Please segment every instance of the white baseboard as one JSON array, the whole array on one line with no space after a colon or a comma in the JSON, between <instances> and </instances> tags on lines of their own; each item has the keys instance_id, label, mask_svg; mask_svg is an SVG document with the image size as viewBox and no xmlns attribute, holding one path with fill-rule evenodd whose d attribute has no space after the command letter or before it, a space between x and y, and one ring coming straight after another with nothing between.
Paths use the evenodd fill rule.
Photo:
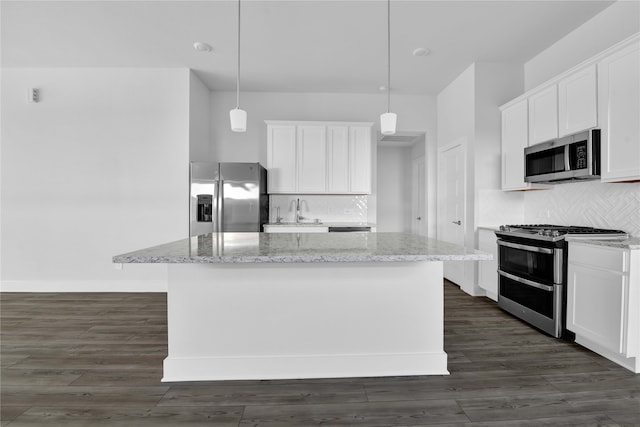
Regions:
<instances>
[{"instance_id":1,"label":"white baseboard","mask_svg":"<svg viewBox=\"0 0 640 427\"><path fill-rule=\"evenodd\" d=\"M640 358L634 357L626 357L618 353L613 352L603 346L577 334L576 335L575 342L610 360L615 363L637 374L640 373Z\"/></svg>"},{"instance_id":2,"label":"white baseboard","mask_svg":"<svg viewBox=\"0 0 640 427\"><path fill-rule=\"evenodd\" d=\"M0 282L0 292L167 292L167 280L4 280Z\"/></svg>"},{"instance_id":3,"label":"white baseboard","mask_svg":"<svg viewBox=\"0 0 640 427\"><path fill-rule=\"evenodd\" d=\"M449 375L447 368L447 354L443 352L430 353L368 354L289 356L276 355L268 356L189 357L167 357L164 361L164 373L163 382L190 381L286 379L327 378L432 375Z\"/></svg>"}]
</instances>

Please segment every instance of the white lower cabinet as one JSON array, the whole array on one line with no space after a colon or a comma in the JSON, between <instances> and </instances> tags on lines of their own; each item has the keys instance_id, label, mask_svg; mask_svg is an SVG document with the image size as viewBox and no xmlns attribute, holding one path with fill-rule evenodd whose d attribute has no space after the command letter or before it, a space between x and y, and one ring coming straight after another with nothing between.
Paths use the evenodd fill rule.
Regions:
<instances>
[{"instance_id":1,"label":"white lower cabinet","mask_svg":"<svg viewBox=\"0 0 640 427\"><path fill-rule=\"evenodd\" d=\"M567 307L566 328L576 334L576 342L637 373L640 373L640 354L639 350L640 332L640 280L638 276L640 251L611 247L580 242L570 242L568 252Z\"/></svg>"},{"instance_id":2,"label":"white lower cabinet","mask_svg":"<svg viewBox=\"0 0 640 427\"><path fill-rule=\"evenodd\" d=\"M478 261L479 275L479 281L478 285L485 290L487 297L495 301L498 299L498 275L497 271L498 267L498 262L497 237L495 234L494 230L484 229L478 229L478 250L493 253L493 260L487 261Z\"/></svg>"}]
</instances>

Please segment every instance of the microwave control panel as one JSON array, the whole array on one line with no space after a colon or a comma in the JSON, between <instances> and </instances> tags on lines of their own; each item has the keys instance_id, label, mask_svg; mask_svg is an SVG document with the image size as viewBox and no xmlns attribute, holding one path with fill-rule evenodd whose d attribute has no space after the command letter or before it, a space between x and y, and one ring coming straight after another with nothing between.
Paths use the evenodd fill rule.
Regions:
<instances>
[{"instance_id":1,"label":"microwave control panel","mask_svg":"<svg viewBox=\"0 0 640 427\"><path fill-rule=\"evenodd\" d=\"M581 143L577 144L576 151L576 169L583 169L587 168L587 146L586 141L585 143Z\"/></svg>"}]
</instances>

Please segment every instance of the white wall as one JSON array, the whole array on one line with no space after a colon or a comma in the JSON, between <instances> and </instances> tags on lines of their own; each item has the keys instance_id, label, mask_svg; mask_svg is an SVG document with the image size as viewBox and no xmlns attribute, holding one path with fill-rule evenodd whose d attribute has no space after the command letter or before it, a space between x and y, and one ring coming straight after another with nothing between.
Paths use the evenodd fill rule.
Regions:
<instances>
[{"instance_id":1,"label":"white wall","mask_svg":"<svg viewBox=\"0 0 640 427\"><path fill-rule=\"evenodd\" d=\"M210 103L211 92L208 88L198 77L193 71L189 71L189 161L214 162L213 145L211 142L211 128L210 124L211 116L211 101Z\"/></svg>"},{"instance_id":2,"label":"white wall","mask_svg":"<svg viewBox=\"0 0 640 427\"><path fill-rule=\"evenodd\" d=\"M466 215L462 218L465 234L464 243L466 247L472 248L476 247L476 227L483 225L494 225L498 219L502 223L512 223L523 217L522 210L523 199L521 194L504 193L500 190L501 122L499 106L522 93L523 79L521 67L513 64L483 63L478 62L471 65L464 71L438 95L438 146L442 147L458 140L466 140ZM445 273L454 269L464 269L463 283L458 283L468 294L475 295L483 292L477 285L476 263L462 263L445 266Z\"/></svg>"},{"instance_id":3,"label":"white wall","mask_svg":"<svg viewBox=\"0 0 640 427\"><path fill-rule=\"evenodd\" d=\"M472 145L475 132L475 64L472 64L437 95L437 142L438 147L445 146L458 139L466 136L468 140Z\"/></svg>"},{"instance_id":4,"label":"white wall","mask_svg":"<svg viewBox=\"0 0 640 427\"><path fill-rule=\"evenodd\" d=\"M3 69L2 78L1 240L2 244L1 267L2 290L61 291L163 291L166 286L166 265L126 265L118 271L110 261L113 255L183 238L188 234L187 204L188 200L189 118L189 72L185 69L108 69L75 68L71 69ZM26 104L27 87L40 88L41 100L38 104Z\"/></svg>"},{"instance_id":5,"label":"white wall","mask_svg":"<svg viewBox=\"0 0 640 427\"><path fill-rule=\"evenodd\" d=\"M474 200L473 181L473 149L475 134L475 64L472 64L444 89L437 96L438 118L437 132L438 138L437 147L443 147L461 139L466 140L466 202L465 217L461 218L464 229L464 245L468 247L474 247L473 219ZM444 265L445 277L456 281L459 286L469 294L474 295L473 272L471 263L449 262ZM447 240L442 231L442 223L444 219L438 216L438 239ZM438 211L441 216L440 204L443 200L438 200L439 206ZM442 183L437 184L441 187Z\"/></svg>"},{"instance_id":6,"label":"white wall","mask_svg":"<svg viewBox=\"0 0 640 427\"><path fill-rule=\"evenodd\" d=\"M411 147L400 148L396 147L378 147L378 199L385 203L379 203L377 209L377 232L411 232L412 171L411 167L412 163Z\"/></svg>"},{"instance_id":7,"label":"white wall","mask_svg":"<svg viewBox=\"0 0 640 427\"><path fill-rule=\"evenodd\" d=\"M585 23L528 61L524 66L525 78L525 91L532 89L559 74L567 70L613 45L640 31L640 1L619 0Z\"/></svg>"},{"instance_id":8,"label":"white wall","mask_svg":"<svg viewBox=\"0 0 640 427\"><path fill-rule=\"evenodd\" d=\"M475 170L474 193L474 214L476 226L492 226L504 224L521 223L523 219L523 192L502 192L501 187L501 114L498 107L523 93L523 72L522 65L480 62L476 65L475 104L475 121L474 166Z\"/></svg>"}]
</instances>

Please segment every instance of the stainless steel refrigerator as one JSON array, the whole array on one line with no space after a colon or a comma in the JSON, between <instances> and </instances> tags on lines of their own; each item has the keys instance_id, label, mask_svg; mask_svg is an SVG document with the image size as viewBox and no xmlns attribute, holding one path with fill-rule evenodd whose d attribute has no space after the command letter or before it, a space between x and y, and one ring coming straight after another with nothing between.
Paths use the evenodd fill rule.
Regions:
<instances>
[{"instance_id":1,"label":"stainless steel refrigerator","mask_svg":"<svg viewBox=\"0 0 640 427\"><path fill-rule=\"evenodd\" d=\"M215 163L194 162L190 163L190 221L189 232L191 236L215 232L262 232L264 224L268 222L269 203L267 191L267 174L265 168L258 163Z\"/></svg>"}]
</instances>

